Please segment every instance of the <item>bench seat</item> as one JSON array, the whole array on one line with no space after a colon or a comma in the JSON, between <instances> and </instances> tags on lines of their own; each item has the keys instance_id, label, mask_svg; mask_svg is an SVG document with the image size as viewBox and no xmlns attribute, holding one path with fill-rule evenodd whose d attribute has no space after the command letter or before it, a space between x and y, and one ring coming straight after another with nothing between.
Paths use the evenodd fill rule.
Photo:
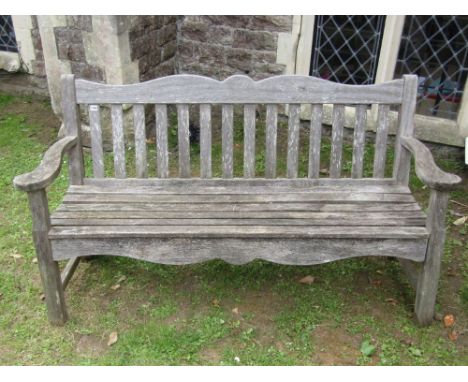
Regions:
<instances>
[{"instance_id":1,"label":"bench seat","mask_svg":"<svg viewBox=\"0 0 468 382\"><path fill-rule=\"evenodd\" d=\"M341 258L379 254L386 250L389 255L419 261L424 260L429 233L425 227L426 217L406 186L396 186L387 181L354 182L339 180L322 181L305 179L285 180L265 180L219 179L203 180L165 179L139 180L95 179L82 186L71 186L65 196L64 201L51 216L51 228L49 233L55 259L59 260L85 254L100 255L104 254L123 255L164 263L164 257L171 263L193 263L219 257L232 263L244 263L257 258L278 260L278 252L284 252L282 263L294 263L309 264L324 262ZM181 252L180 258L168 257L167 252ZM250 239L250 247L242 243L242 239ZM187 248L187 239L192 244ZM227 242L218 239L232 239Z\"/></svg>"}]
</instances>

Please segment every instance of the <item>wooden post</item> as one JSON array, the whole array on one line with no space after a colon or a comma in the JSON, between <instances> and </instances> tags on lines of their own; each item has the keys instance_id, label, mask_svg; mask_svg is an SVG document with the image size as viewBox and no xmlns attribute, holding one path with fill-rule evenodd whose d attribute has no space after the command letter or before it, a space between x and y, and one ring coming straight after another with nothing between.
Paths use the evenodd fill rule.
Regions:
<instances>
[{"instance_id":1,"label":"wooden post","mask_svg":"<svg viewBox=\"0 0 468 382\"><path fill-rule=\"evenodd\" d=\"M415 311L418 322L422 325L427 325L433 321L438 282L440 273L441 259L444 251L445 235L445 218L449 197L449 192L445 191L441 191L433 189L430 196L429 208L426 226L430 234L425 261L421 267L417 285L416 294Z\"/></svg>"},{"instance_id":2,"label":"wooden post","mask_svg":"<svg viewBox=\"0 0 468 382\"><path fill-rule=\"evenodd\" d=\"M37 191L28 192L29 203L32 216L33 234L33 239L36 251L41 278L44 290L48 313L48 317L51 324L56 325L63 325L68 319L64 296L64 290L58 265L58 262L53 260L51 246L48 236L48 232L50 228L50 219L46 194L44 188Z\"/></svg>"},{"instance_id":3,"label":"wooden post","mask_svg":"<svg viewBox=\"0 0 468 382\"><path fill-rule=\"evenodd\" d=\"M66 74L61 76L62 96L62 105L63 121L67 135L73 136L77 136L78 140L74 146L69 151L68 168L69 166L69 176L70 184L75 185L82 185L84 176L84 166L81 139L81 124L77 106L75 86L75 77L71 74Z\"/></svg>"}]
</instances>

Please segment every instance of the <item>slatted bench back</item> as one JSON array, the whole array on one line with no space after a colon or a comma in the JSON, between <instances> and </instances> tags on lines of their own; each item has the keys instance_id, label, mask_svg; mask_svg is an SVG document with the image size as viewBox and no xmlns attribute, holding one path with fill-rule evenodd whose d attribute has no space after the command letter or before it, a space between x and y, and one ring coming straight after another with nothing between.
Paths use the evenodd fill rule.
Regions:
<instances>
[{"instance_id":1,"label":"slatted bench back","mask_svg":"<svg viewBox=\"0 0 468 382\"><path fill-rule=\"evenodd\" d=\"M296 178L298 174L300 115L301 104L311 105L308 178L319 178L323 104L333 104L332 121L332 141L329 176L333 178L340 178L342 173L343 133L346 105L356 107L352 170L352 178L362 178L367 111L370 105L377 105L378 111L373 178L384 178L390 105L399 105L399 135L412 135L412 124L417 86L417 76L406 76L402 79L376 85L344 85L306 76L278 76L256 82L245 76L234 76L222 81L194 75L176 75L130 85L106 85L79 79L75 80L71 74L62 77L64 123L69 134L79 134L78 103L88 108L90 121L94 178L104 177L104 169L100 111L101 105L111 105L112 132L115 178L126 178L125 149L123 122L123 105L133 105L133 118L135 135L136 173L138 177L147 177L145 115L144 105L153 104L155 109L157 154L157 176L163 178L169 177L168 134L168 104L177 107L179 178L191 178L189 126L189 105L198 105L200 120L200 178L212 178L211 141L211 125L212 105L222 105L222 178L233 178L233 135L234 105L243 105L244 135L243 174L245 178L255 178L255 142L257 105L265 105L265 178L276 178L278 106L288 104L287 178ZM409 168L409 157L397 140L393 177L400 183L407 183ZM72 184L81 184L84 170L79 162L81 147L77 146L71 154L70 169Z\"/></svg>"}]
</instances>

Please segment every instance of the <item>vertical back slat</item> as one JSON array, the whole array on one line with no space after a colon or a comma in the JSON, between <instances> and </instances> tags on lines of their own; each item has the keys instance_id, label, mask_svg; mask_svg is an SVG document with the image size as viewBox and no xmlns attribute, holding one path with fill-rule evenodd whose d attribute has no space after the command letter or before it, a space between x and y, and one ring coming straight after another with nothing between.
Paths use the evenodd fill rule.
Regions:
<instances>
[{"instance_id":1,"label":"vertical back slat","mask_svg":"<svg viewBox=\"0 0 468 382\"><path fill-rule=\"evenodd\" d=\"M146 141L145 116L144 105L137 104L133 106L133 118L135 133L135 144L136 166L136 171L137 177L142 178L147 178L147 162Z\"/></svg>"},{"instance_id":2,"label":"vertical back slat","mask_svg":"<svg viewBox=\"0 0 468 382\"><path fill-rule=\"evenodd\" d=\"M96 178L104 178L104 167L103 154L102 135L101 126L100 111L100 107L97 105L89 105L90 135L91 133L91 148L93 164L93 176Z\"/></svg>"},{"instance_id":3,"label":"vertical back slat","mask_svg":"<svg viewBox=\"0 0 468 382\"><path fill-rule=\"evenodd\" d=\"M364 154L365 140L367 113L367 105L356 105L355 119L354 140L353 147L352 170L352 178L362 178L363 174L363 162Z\"/></svg>"},{"instance_id":4,"label":"vertical back slat","mask_svg":"<svg viewBox=\"0 0 468 382\"><path fill-rule=\"evenodd\" d=\"M76 97L75 78L73 74L66 74L61 76L61 88L62 102L61 102L63 117L63 121L67 135L73 136L77 136L77 143L68 152L69 157L68 162L70 184L77 185L83 184L84 172L84 168L83 155L81 141L81 126Z\"/></svg>"},{"instance_id":5,"label":"vertical back slat","mask_svg":"<svg viewBox=\"0 0 468 382\"><path fill-rule=\"evenodd\" d=\"M287 178L296 178L298 174L298 154L299 144L300 122L300 104L290 104L289 107L288 135L287 150L288 148L287 159Z\"/></svg>"},{"instance_id":6,"label":"vertical back slat","mask_svg":"<svg viewBox=\"0 0 468 382\"><path fill-rule=\"evenodd\" d=\"M373 178L383 178L385 175L385 166L386 160L387 142L389 122L388 120L389 106L390 105L380 104L378 109L377 126L377 132L376 136L374 164L373 173Z\"/></svg>"},{"instance_id":7,"label":"vertical back slat","mask_svg":"<svg viewBox=\"0 0 468 382\"><path fill-rule=\"evenodd\" d=\"M318 178L320 169L320 155L321 137L322 129L323 107L321 104L314 104L311 108L310 134L309 149L309 163L308 174L309 178Z\"/></svg>"},{"instance_id":8,"label":"vertical back slat","mask_svg":"<svg viewBox=\"0 0 468 382\"><path fill-rule=\"evenodd\" d=\"M179 163L179 176L182 178L189 178L191 174L190 167L190 142L189 119L189 111L188 104L177 104L178 126L178 141Z\"/></svg>"},{"instance_id":9,"label":"vertical back slat","mask_svg":"<svg viewBox=\"0 0 468 382\"><path fill-rule=\"evenodd\" d=\"M398 184L408 185L411 159L411 155L409 151L402 146L400 142L400 136L412 136L414 128L413 122L416 105L417 92L418 86L418 77L415 75L404 75L403 98L402 105L400 109L399 120L399 124L395 146L395 158L393 172L393 176Z\"/></svg>"},{"instance_id":10,"label":"vertical back slat","mask_svg":"<svg viewBox=\"0 0 468 382\"><path fill-rule=\"evenodd\" d=\"M255 121L256 105L248 104L244 106L244 178L251 178L255 177Z\"/></svg>"},{"instance_id":11,"label":"vertical back slat","mask_svg":"<svg viewBox=\"0 0 468 382\"><path fill-rule=\"evenodd\" d=\"M223 178L233 178L233 104L223 104L222 107L222 174Z\"/></svg>"},{"instance_id":12,"label":"vertical back slat","mask_svg":"<svg viewBox=\"0 0 468 382\"><path fill-rule=\"evenodd\" d=\"M167 116L167 105L163 104L155 104L156 128L156 133L157 155L157 173L160 178L165 178L169 177L168 155Z\"/></svg>"},{"instance_id":13,"label":"vertical back slat","mask_svg":"<svg viewBox=\"0 0 468 382\"><path fill-rule=\"evenodd\" d=\"M201 178L212 178L212 170L211 149L212 142L211 119L211 104L201 104L200 107L200 163L201 167L200 170L200 174Z\"/></svg>"},{"instance_id":14,"label":"vertical back slat","mask_svg":"<svg viewBox=\"0 0 468 382\"><path fill-rule=\"evenodd\" d=\"M345 113L345 106L340 104L336 104L333 106L332 129L332 148L331 152L330 175L331 178L338 178L341 176L342 158L343 134L343 129Z\"/></svg>"},{"instance_id":15,"label":"vertical back slat","mask_svg":"<svg viewBox=\"0 0 468 382\"><path fill-rule=\"evenodd\" d=\"M266 132L265 173L265 178L275 178L276 176L277 145L277 104L268 104L266 107Z\"/></svg>"},{"instance_id":16,"label":"vertical back slat","mask_svg":"<svg viewBox=\"0 0 468 382\"><path fill-rule=\"evenodd\" d=\"M114 166L115 174L116 178L126 178L125 157L125 147L124 136L123 121L123 117L122 104L111 105L112 134L113 140Z\"/></svg>"}]
</instances>

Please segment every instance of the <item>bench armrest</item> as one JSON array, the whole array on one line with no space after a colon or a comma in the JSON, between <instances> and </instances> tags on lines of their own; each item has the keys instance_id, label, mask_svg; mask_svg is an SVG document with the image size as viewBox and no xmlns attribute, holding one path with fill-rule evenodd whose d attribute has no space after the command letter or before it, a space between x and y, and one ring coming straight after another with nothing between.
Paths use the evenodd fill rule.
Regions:
<instances>
[{"instance_id":1,"label":"bench armrest","mask_svg":"<svg viewBox=\"0 0 468 382\"><path fill-rule=\"evenodd\" d=\"M459 176L445 172L438 167L435 163L431 152L422 142L412 137L400 136L401 144L412 153L415 158L415 170L417 175L422 182L432 189L435 189L441 191L449 191L455 188L455 186L461 182L461 178Z\"/></svg>"},{"instance_id":2,"label":"bench armrest","mask_svg":"<svg viewBox=\"0 0 468 382\"><path fill-rule=\"evenodd\" d=\"M13 181L15 187L23 191L31 192L46 188L56 178L60 171L62 162L63 155L68 149L76 144L77 140L77 136L66 136L53 144L46 152L39 166L32 171L15 177Z\"/></svg>"}]
</instances>

